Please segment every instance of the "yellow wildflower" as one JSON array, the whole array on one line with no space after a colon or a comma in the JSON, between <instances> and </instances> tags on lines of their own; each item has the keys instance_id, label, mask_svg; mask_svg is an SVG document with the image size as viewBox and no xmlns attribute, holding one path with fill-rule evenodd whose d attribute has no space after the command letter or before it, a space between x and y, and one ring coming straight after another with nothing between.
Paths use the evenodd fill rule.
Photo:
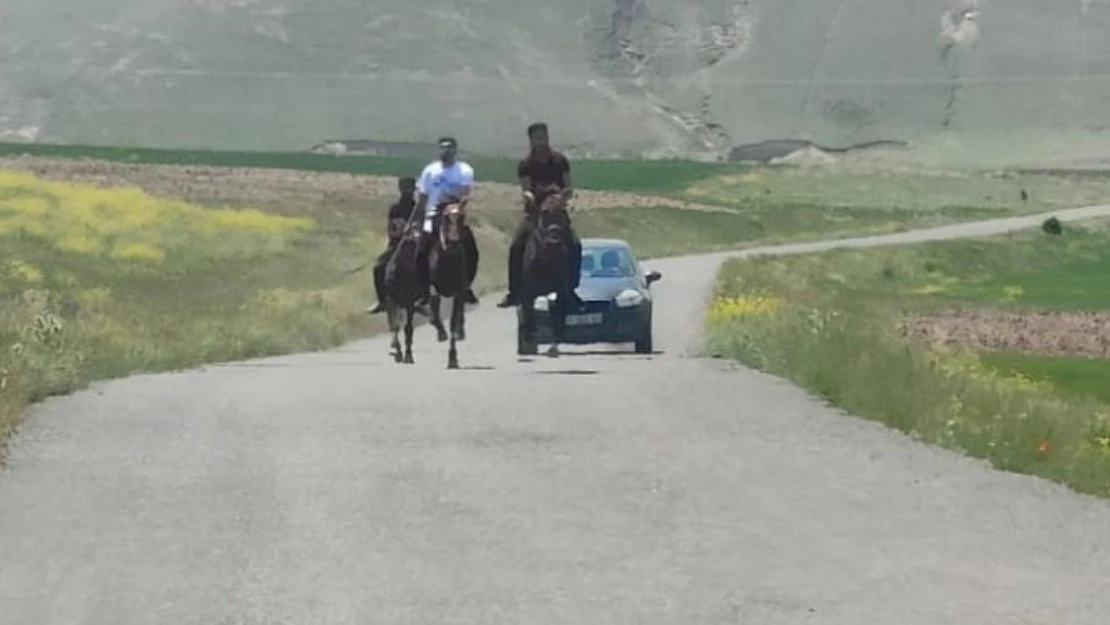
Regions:
<instances>
[{"instance_id":1,"label":"yellow wildflower","mask_svg":"<svg viewBox=\"0 0 1110 625\"><path fill-rule=\"evenodd\" d=\"M111 290L105 287L81 289L77 295L77 302L84 308L100 309L107 305L111 298Z\"/></svg>"},{"instance_id":2,"label":"yellow wildflower","mask_svg":"<svg viewBox=\"0 0 1110 625\"><path fill-rule=\"evenodd\" d=\"M116 258L135 260L150 260L159 261L163 259L165 255L163 251L152 245L141 243L133 243L117 247L111 255Z\"/></svg>"},{"instance_id":3,"label":"yellow wildflower","mask_svg":"<svg viewBox=\"0 0 1110 625\"><path fill-rule=\"evenodd\" d=\"M1110 436L1103 436L1095 438L1095 444L1099 451L1103 453L1110 454Z\"/></svg>"},{"instance_id":4,"label":"yellow wildflower","mask_svg":"<svg viewBox=\"0 0 1110 625\"><path fill-rule=\"evenodd\" d=\"M777 310L781 304L781 299L769 296L743 296L739 297L723 297L716 300L709 310L708 317L711 322L720 322L743 318L760 317L769 315Z\"/></svg>"},{"instance_id":5,"label":"yellow wildflower","mask_svg":"<svg viewBox=\"0 0 1110 625\"><path fill-rule=\"evenodd\" d=\"M109 250L112 257L160 262L169 252L182 249L208 254L247 254L283 241L285 235L313 227L312 219L275 215L254 209L238 210L202 207L180 200L154 197L135 187L104 188L99 186L42 180L26 173L0 170L0 235L20 233L41 237L60 251L83 255L99 255ZM227 231L233 231L237 236L233 244L228 244Z\"/></svg>"},{"instance_id":6,"label":"yellow wildflower","mask_svg":"<svg viewBox=\"0 0 1110 625\"><path fill-rule=\"evenodd\" d=\"M13 260L8 263L11 273L14 277L18 278L27 283L33 284L37 284L42 281L44 276L42 271L37 267L21 260Z\"/></svg>"}]
</instances>

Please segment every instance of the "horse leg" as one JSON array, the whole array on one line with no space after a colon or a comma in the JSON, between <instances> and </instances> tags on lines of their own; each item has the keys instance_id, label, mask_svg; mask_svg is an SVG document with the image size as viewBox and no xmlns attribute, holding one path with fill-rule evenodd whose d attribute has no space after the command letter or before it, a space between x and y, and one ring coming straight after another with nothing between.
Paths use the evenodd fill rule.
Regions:
<instances>
[{"instance_id":1,"label":"horse leg","mask_svg":"<svg viewBox=\"0 0 1110 625\"><path fill-rule=\"evenodd\" d=\"M442 342L446 341L448 337L447 332L442 321L441 314L441 297L438 292L430 297L429 302L431 317L431 322L437 332L437 341Z\"/></svg>"},{"instance_id":2,"label":"horse leg","mask_svg":"<svg viewBox=\"0 0 1110 625\"><path fill-rule=\"evenodd\" d=\"M400 326L397 307L390 303L386 308L388 328L392 335L391 349L390 352L396 363L402 362L402 350L398 334L400 330Z\"/></svg>"},{"instance_id":3,"label":"horse leg","mask_svg":"<svg viewBox=\"0 0 1110 625\"><path fill-rule=\"evenodd\" d=\"M458 318L456 322L455 317L455 307L452 311L452 331L458 342L461 342L465 340L465 308L461 304L458 308ZM465 288L464 291L455 297L456 302L463 298L465 293Z\"/></svg>"},{"instance_id":4,"label":"horse leg","mask_svg":"<svg viewBox=\"0 0 1110 625\"><path fill-rule=\"evenodd\" d=\"M533 355L537 353L537 346L535 340L535 319L533 305L536 296L522 289L520 295L520 317L518 323L518 355Z\"/></svg>"},{"instance_id":5,"label":"horse leg","mask_svg":"<svg viewBox=\"0 0 1110 625\"><path fill-rule=\"evenodd\" d=\"M551 323L552 335L552 342L547 352L548 357L557 357L560 355L559 344L565 339L565 324L566 296L562 293L557 293L555 299L549 306L549 315Z\"/></svg>"},{"instance_id":6,"label":"horse leg","mask_svg":"<svg viewBox=\"0 0 1110 625\"><path fill-rule=\"evenodd\" d=\"M457 293L452 299L452 307L450 323L451 329L450 342L448 360L448 369L459 369L458 355L456 344L459 332L462 326L465 302L463 300L463 293Z\"/></svg>"},{"instance_id":7,"label":"horse leg","mask_svg":"<svg viewBox=\"0 0 1110 625\"><path fill-rule=\"evenodd\" d=\"M406 315L404 331L405 335L405 350L403 362L406 364L414 364L412 351L413 325L415 314L415 307L413 303L409 303L406 307Z\"/></svg>"}]
</instances>

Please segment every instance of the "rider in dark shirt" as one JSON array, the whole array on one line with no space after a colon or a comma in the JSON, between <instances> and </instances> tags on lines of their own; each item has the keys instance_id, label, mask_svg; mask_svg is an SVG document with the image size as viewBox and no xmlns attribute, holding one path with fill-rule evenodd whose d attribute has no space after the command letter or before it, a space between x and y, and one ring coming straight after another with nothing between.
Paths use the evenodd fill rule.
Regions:
<instances>
[{"instance_id":1,"label":"rider in dark shirt","mask_svg":"<svg viewBox=\"0 0 1110 625\"><path fill-rule=\"evenodd\" d=\"M563 153L550 147L547 124L540 122L530 124L527 131L531 146L529 154L518 163L518 174L524 198L524 217L518 226L509 251L508 273L509 291L497 306L504 308L519 304L519 279L523 261L524 248L533 223L533 219L543 198L536 197L538 190L549 185L554 185L562 190L564 197L569 200L573 195L569 161ZM581 260L581 242L571 226L569 248L572 305L580 306L581 302L574 290L579 284Z\"/></svg>"},{"instance_id":2,"label":"rider in dark shirt","mask_svg":"<svg viewBox=\"0 0 1110 625\"><path fill-rule=\"evenodd\" d=\"M402 232L401 228L394 228L395 220L403 220L408 221L416 205L414 196L416 186L414 177L400 177L398 181L398 190L401 198L390 206L387 218L388 243L386 248L378 258L373 267L374 284L378 302L367 311L372 314L381 313L384 309L382 302L382 288L386 266L390 257L400 240Z\"/></svg>"}]
</instances>

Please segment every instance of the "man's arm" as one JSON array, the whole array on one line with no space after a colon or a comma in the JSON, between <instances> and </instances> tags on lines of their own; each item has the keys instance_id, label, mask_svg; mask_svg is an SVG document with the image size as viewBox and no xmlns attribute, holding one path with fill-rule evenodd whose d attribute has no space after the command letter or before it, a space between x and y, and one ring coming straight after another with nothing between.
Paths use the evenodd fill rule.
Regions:
<instances>
[{"instance_id":1,"label":"man's arm","mask_svg":"<svg viewBox=\"0 0 1110 625\"><path fill-rule=\"evenodd\" d=\"M574 192L569 159L563 155L561 159L560 165L562 176L562 183L563 189L562 193L565 201L569 202L574 197ZM574 207L571 203L568 207L570 211L574 211Z\"/></svg>"},{"instance_id":2,"label":"man's arm","mask_svg":"<svg viewBox=\"0 0 1110 625\"><path fill-rule=\"evenodd\" d=\"M569 200L573 197L574 192L569 159L564 156L561 158L560 168L561 166L562 182L564 197Z\"/></svg>"},{"instance_id":3,"label":"man's arm","mask_svg":"<svg viewBox=\"0 0 1110 625\"><path fill-rule=\"evenodd\" d=\"M424 168L416 182L416 202L409 220L414 217L423 221L428 199L428 186L431 178L429 165Z\"/></svg>"},{"instance_id":4,"label":"man's arm","mask_svg":"<svg viewBox=\"0 0 1110 625\"><path fill-rule=\"evenodd\" d=\"M534 202L533 185L529 172L527 159L523 159L518 162L518 178L520 183L522 195L526 203L526 206Z\"/></svg>"},{"instance_id":5,"label":"man's arm","mask_svg":"<svg viewBox=\"0 0 1110 625\"><path fill-rule=\"evenodd\" d=\"M472 189L474 185L475 177L473 167L466 163L463 163L461 168L463 173L463 179L461 182L462 187L459 194L459 199L460 209L465 210L469 200Z\"/></svg>"},{"instance_id":6,"label":"man's arm","mask_svg":"<svg viewBox=\"0 0 1110 625\"><path fill-rule=\"evenodd\" d=\"M532 183L528 168L528 163L527 159L523 159L518 162L517 172L522 192L528 192L532 190Z\"/></svg>"}]
</instances>

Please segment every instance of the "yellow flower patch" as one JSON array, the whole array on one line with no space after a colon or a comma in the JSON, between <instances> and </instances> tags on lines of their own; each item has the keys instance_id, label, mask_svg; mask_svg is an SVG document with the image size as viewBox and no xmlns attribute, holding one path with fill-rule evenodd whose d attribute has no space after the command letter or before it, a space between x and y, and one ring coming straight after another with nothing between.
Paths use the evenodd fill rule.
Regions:
<instances>
[{"instance_id":1,"label":"yellow flower patch","mask_svg":"<svg viewBox=\"0 0 1110 625\"><path fill-rule=\"evenodd\" d=\"M43 281L44 276L43 272L39 268L24 261L16 259L8 262L8 270L13 277L29 284L37 284Z\"/></svg>"},{"instance_id":2,"label":"yellow flower patch","mask_svg":"<svg viewBox=\"0 0 1110 625\"><path fill-rule=\"evenodd\" d=\"M59 251L73 254L90 255L106 254L114 258L155 262L162 261L170 251L179 249L206 255L218 249L220 255L257 250L314 225L311 219L276 215L253 209L238 210L202 207L179 200L150 196L140 189L131 187L103 188L95 186L43 180L26 173L0 170L0 236L22 233L46 239Z\"/></svg>"},{"instance_id":3,"label":"yellow flower patch","mask_svg":"<svg viewBox=\"0 0 1110 625\"><path fill-rule=\"evenodd\" d=\"M716 300L708 312L709 322L722 322L736 319L768 316L780 308L782 302L779 298L768 296L743 296L739 297L723 297Z\"/></svg>"}]
</instances>

